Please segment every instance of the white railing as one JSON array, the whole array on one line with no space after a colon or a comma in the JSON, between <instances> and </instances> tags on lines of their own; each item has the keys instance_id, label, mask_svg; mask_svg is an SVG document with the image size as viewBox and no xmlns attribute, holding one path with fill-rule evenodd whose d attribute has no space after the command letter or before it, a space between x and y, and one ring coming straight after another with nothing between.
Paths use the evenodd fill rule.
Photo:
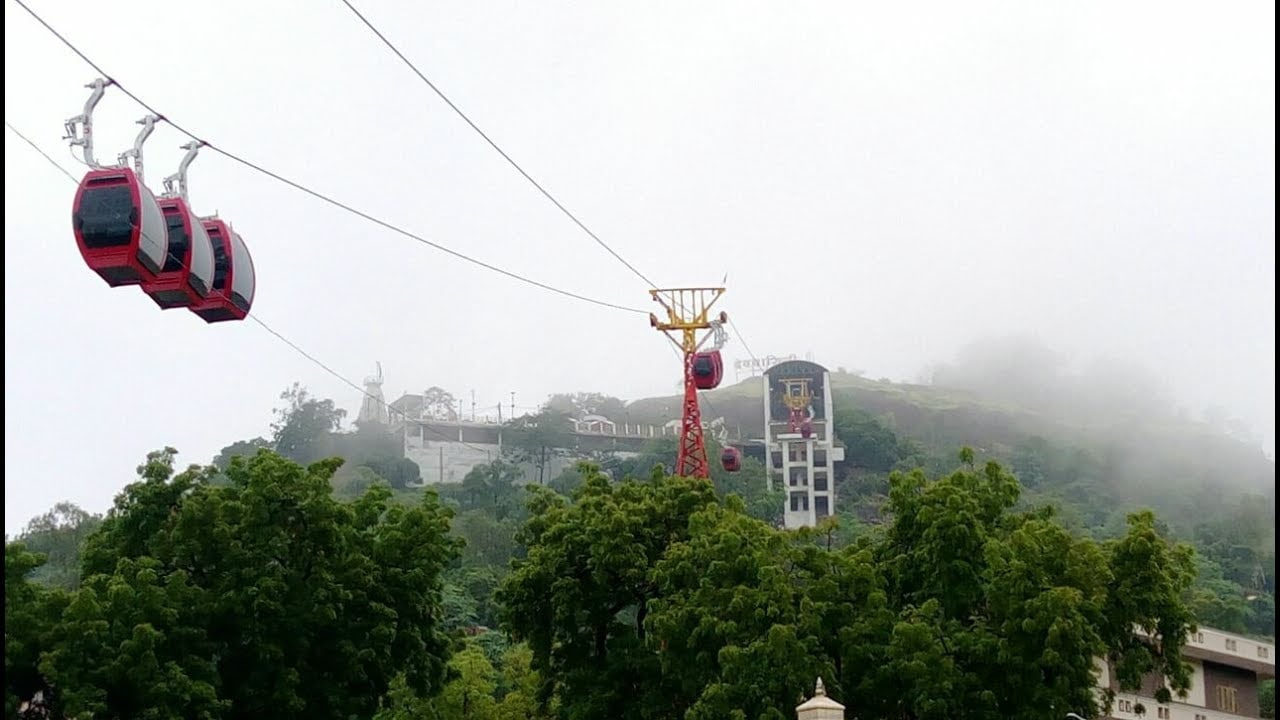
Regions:
<instances>
[{"instance_id":1,"label":"white railing","mask_svg":"<svg viewBox=\"0 0 1280 720\"><path fill-rule=\"evenodd\" d=\"M1241 720L1241 715L1175 702L1161 705L1153 698L1144 697L1128 693L1118 693L1108 717L1118 720ZM1145 711L1140 715L1135 711L1140 707Z\"/></svg>"},{"instance_id":2,"label":"white railing","mask_svg":"<svg viewBox=\"0 0 1280 720\"><path fill-rule=\"evenodd\" d=\"M1275 647L1273 643L1267 643L1242 636L1211 629L1205 628L1191 634L1187 642L1188 646L1269 665L1275 666Z\"/></svg>"}]
</instances>

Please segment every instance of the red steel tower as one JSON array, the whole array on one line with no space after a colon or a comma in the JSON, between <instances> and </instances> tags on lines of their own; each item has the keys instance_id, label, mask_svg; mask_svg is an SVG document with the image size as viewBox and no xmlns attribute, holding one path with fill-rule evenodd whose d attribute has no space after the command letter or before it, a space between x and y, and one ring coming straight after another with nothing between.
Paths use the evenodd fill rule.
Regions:
<instances>
[{"instance_id":1,"label":"red steel tower","mask_svg":"<svg viewBox=\"0 0 1280 720\"><path fill-rule=\"evenodd\" d=\"M727 321L727 315L722 311L714 321L710 315L710 308L724 292L725 288L650 289L652 299L664 307L666 319L650 314L651 325L668 336L681 351L683 362L684 396L682 407L682 420L675 474L679 476L709 479L710 470L701 420L694 369L694 362L700 347L706 340L716 334L715 329Z\"/></svg>"}]
</instances>

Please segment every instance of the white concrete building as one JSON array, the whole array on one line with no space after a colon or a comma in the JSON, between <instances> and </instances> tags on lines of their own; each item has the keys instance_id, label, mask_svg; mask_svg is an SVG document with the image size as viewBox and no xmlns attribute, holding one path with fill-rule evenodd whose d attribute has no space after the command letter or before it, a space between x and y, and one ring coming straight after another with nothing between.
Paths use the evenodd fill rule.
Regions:
<instances>
[{"instance_id":1,"label":"white concrete building","mask_svg":"<svg viewBox=\"0 0 1280 720\"><path fill-rule=\"evenodd\" d=\"M816 363L795 360L782 362L771 367L763 375L765 422L765 442L769 488L780 487L787 492L783 526L791 528L816 525L820 519L835 514L834 463L844 459L844 448L835 446L832 399L828 371Z\"/></svg>"},{"instance_id":2,"label":"white concrete building","mask_svg":"<svg viewBox=\"0 0 1280 720\"><path fill-rule=\"evenodd\" d=\"M1191 688L1185 697L1174 696L1170 703L1159 703L1155 698L1156 690L1164 684L1155 678L1148 678L1136 692L1121 692L1113 672L1104 659L1098 659L1099 692L1109 687L1117 693L1110 714L1102 716L1110 720L1238 720L1242 718L1260 718L1259 685L1261 681L1275 678L1274 644L1203 627L1189 638L1183 650L1183 656L1192 666Z\"/></svg>"}]
</instances>

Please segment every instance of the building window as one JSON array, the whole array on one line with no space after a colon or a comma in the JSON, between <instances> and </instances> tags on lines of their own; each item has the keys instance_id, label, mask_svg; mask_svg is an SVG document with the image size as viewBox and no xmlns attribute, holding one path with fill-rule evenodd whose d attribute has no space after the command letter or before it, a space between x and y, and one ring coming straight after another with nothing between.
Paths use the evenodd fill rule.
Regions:
<instances>
[{"instance_id":1,"label":"building window","mask_svg":"<svg viewBox=\"0 0 1280 720\"><path fill-rule=\"evenodd\" d=\"M1217 693L1218 709L1226 712L1237 713L1237 693L1236 688L1227 686L1218 686Z\"/></svg>"},{"instance_id":2,"label":"building window","mask_svg":"<svg viewBox=\"0 0 1280 720\"><path fill-rule=\"evenodd\" d=\"M814 487L816 491L823 492L828 490L828 482L825 473L815 473L814 478Z\"/></svg>"},{"instance_id":3,"label":"building window","mask_svg":"<svg viewBox=\"0 0 1280 720\"><path fill-rule=\"evenodd\" d=\"M808 511L809 509L808 494L804 492L793 492L790 497L790 507L792 511Z\"/></svg>"},{"instance_id":4,"label":"building window","mask_svg":"<svg viewBox=\"0 0 1280 720\"><path fill-rule=\"evenodd\" d=\"M1170 720L1171 716L1171 712L1170 708L1164 707L1157 707L1157 718L1160 720Z\"/></svg>"},{"instance_id":5,"label":"building window","mask_svg":"<svg viewBox=\"0 0 1280 720\"><path fill-rule=\"evenodd\" d=\"M1195 720L1207 720L1207 718L1204 714L1196 713L1194 717L1195 717Z\"/></svg>"},{"instance_id":6,"label":"building window","mask_svg":"<svg viewBox=\"0 0 1280 720\"><path fill-rule=\"evenodd\" d=\"M1195 643L1204 643L1204 636L1203 632L1195 632Z\"/></svg>"},{"instance_id":7,"label":"building window","mask_svg":"<svg viewBox=\"0 0 1280 720\"><path fill-rule=\"evenodd\" d=\"M815 497L815 515L817 519L821 519L830 515L829 506L829 499L824 496Z\"/></svg>"},{"instance_id":8,"label":"building window","mask_svg":"<svg viewBox=\"0 0 1280 720\"><path fill-rule=\"evenodd\" d=\"M1237 643L1235 639L1227 638L1225 641L1225 646L1226 650L1231 651L1237 651Z\"/></svg>"},{"instance_id":9,"label":"building window","mask_svg":"<svg viewBox=\"0 0 1280 720\"><path fill-rule=\"evenodd\" d=\"M1131 713L1133 712L1133 704L1131 700L1122 699L1117 701L1117 707L1120 712Z\"/></svg>"},{"instance_id":10,"label":"building window","mask_svg":"<svg viewBox=\"0 0 1280 720\"><path fill-rule=\"evenodd\" d=\"M825 466L827 463L827 454L825 450L815 449L814 454L814 464L818 466Z\"/></svg>"},{"instance_id":11,"label":"building window","mask_svg":"<svg viewBox=\"0 0 1280 720\"><path fill-rule=\"evenodd\" d=\"M1257 656L1260 658L1269 658L1269 648L1264 646L1259 645L1257 648Z\"/></svg>"}]
</instances>

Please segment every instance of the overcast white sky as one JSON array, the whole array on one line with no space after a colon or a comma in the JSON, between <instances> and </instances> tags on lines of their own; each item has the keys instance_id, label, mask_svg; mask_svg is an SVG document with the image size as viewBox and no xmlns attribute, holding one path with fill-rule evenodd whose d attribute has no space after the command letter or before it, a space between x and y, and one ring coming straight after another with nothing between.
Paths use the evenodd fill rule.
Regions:
<instances>
[{"instance_id":1,"label":"overcast white sky","mask_svg":"<svg viewBox=\"0 0 1280 720\"><path fill-rule=\"evenodd\" d=\"M1123 356L1153 368L1195 413L1214 402L1245 418L1274 449L1275 36L1273 3L1105 2L400 2L366 0L358 4L457 104L620 253L661 284L716 284L728 272L725 305L757 355L813 352L818 361L905 380L983 334L1031 331L1062 351ZM211 142L459 250L579 293L648 309L647 288L538 194L334 0L168 3L27 1L131 90ZM355 411L360 396L252 323L207 324L185 311L160 312L138 289L110 289L81 263L69 226L73 184L5 131L5 528L8 533L61 498L104 510L148 450L173 444L186 462L204 462L229 441L265 433L277 392L295 380ZM567 300L478 269L330 207L208 152L190 170L192 203L232 220L253 251L259 282L254 314L349 378L358 380L383 361L388 398L436 384L481 403L533 405L554 391L596 390L631 398L671 391L679 369L646 318ZM78 174L61 137L63 120L79 111L94 73L10 1L5 3L5 118ZM112 157L130 142L143 109L110 91L96 114L100 156ZM147 145L152 185L176 166L184 137L162 126Z\"/></svg>"}]
</instances>

